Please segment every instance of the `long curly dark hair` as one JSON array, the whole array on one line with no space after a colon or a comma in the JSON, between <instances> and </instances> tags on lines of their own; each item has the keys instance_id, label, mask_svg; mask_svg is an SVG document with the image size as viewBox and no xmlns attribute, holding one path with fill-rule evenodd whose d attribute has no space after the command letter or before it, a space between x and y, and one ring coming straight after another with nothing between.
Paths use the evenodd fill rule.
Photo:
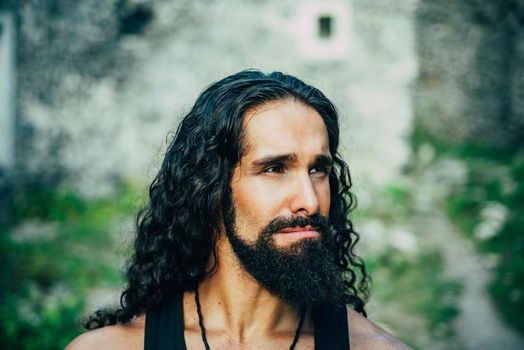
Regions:
<instances>
[{"instance_id":1,"label":"long curly dark hair","mask_svg":"<svg viewBox=\"0 0 524 350\"><path fill-rule=\"evenodd\" d=\"M243 154L243 116L246 111L271 101L294 99L314 108L324 120L328 133L330 150L335 166L329 177L331 196L329 217L335 231L338 244L337 262L344 270L347 303L352 305L355 310L366 316L364 306L369 294L370 281L363 262L352 250L359 239L348 216L355 203L355 198L350 191L351 183L349 169L338 153L339 135L338 115L334 106L322 92L292 76L277 72L266 74L256 70L248 70L234 74L209 86L198 98L192 109L182 120L167 150L161 167L149 189L150 202L139 213L136 220L137 234L134 246L134 253L127 266L127 285L121 296L119 309L113 310L103 309L95 312L84 324L85 329L93 329L117 323L126 323L175 293L193 289L216 268L215 244L218 236L233 170ZM209 270L210 258L215 265Z\"/></svg>"}]
</instances>

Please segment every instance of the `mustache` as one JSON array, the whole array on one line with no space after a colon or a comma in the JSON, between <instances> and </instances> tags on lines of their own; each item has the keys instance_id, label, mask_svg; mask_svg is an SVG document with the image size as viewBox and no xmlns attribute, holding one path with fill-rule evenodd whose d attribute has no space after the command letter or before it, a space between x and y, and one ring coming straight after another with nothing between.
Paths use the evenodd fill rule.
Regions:
<instances>
[{"instance_id":1,"label":"mustache","mask_svg":"<svg viewBox=\"0 0 524 350\"><path fill-rule=\"evenodd\" d=\"M330 228L329 220L327 217L316 214L309 217L298 216L284 217L278 217L273 219L266 225L262 231L262 235L267 237L279 232L284 229L289 228L311 226L316 228L322 233L327 233Z\"/></svg>"}]
</instances>

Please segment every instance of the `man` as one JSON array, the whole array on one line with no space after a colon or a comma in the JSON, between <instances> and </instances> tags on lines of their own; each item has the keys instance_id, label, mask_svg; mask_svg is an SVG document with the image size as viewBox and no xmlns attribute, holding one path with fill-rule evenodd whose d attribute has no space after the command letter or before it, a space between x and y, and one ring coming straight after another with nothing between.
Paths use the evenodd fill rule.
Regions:
<instances>
[{"instance_id":1,"label":"man","mask_svg":"<svg viewBox=\"0 0 524 350\"><path fill-rule=\"evenodd\" d=\"M228 77L210 86L200 95L191 111L182 121L168 149L161 168L150 188L150 204L138 215L135 251L127 271L128 285L121 298L121 308L115 311L99 310L86 323L86 329L96 329L77 337L67 349L350 349L406 349L404 345L365 318L364 306L368 291L368 280L363 263L352 251L358 238L347 215L353 203L348 168L337 152L339 140L338 116L332 103L318 90L291 76L280 73L264 74L257 71L244 71Z\"/></svg>"}]
</instances>

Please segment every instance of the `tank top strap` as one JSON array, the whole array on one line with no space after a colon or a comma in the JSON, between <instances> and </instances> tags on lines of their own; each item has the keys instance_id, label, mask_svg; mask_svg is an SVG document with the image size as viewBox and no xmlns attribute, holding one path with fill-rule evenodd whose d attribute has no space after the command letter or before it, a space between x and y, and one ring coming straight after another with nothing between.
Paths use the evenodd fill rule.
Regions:
<instances>
[{"instance_id":1,"label":"tank top strap","mask_svg":"<svg viewBox=\"0 0 524 350\"><path fill-rule=\"evenodd\" d=\"M174 297L161 303L147 311L146 316L144 345L144 350L186 350L184 335L183 306L182 293L177 293Z\"/></svg>"},{"instance_id":2,"label":"tank top strap","mask_svg":"<svg viewBox=\"0 0 524 350\"><path fill-rule=\"evenodd\" d=\"M183 313L183 305L182 294L177 293L174 297L147 311L145 329L144 350L186 350L184 334ZM325 306L317 306L313 308L313 317L315 330L314 336L315 350L349 350L350 346L348 326L347 311L345 307Z\"/></svg>"},{"instance_id":3,"label":"tank top strap","mask_svg":"<svg viewBox=\"0 0 524 350\"><path fill-rule=\"evenodd\" d=\"M346 307L326 306L317 306L313 308L314 334L315 350L346 350L350 349L347 311Z\"/></svg>"}]
</instances>

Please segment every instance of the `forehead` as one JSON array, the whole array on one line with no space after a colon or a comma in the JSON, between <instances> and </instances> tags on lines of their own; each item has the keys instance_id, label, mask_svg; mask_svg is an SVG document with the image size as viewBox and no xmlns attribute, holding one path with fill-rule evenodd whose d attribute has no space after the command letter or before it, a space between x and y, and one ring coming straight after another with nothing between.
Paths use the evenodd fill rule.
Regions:
<instances>
[{"instance_id":1,"label":"forehead","mask_svg":"<svg viewBox=\"0 0 524 350\"><path fill-rule=\"evenodd\" d=\"M326 127L321 115L313 108L297 100L286 100L284 101L271 101L246 112L243 119L246 148L244 156L254 158L269 154L300 153L329 154L329 141Z\"/></svg>"}]
</instances>

